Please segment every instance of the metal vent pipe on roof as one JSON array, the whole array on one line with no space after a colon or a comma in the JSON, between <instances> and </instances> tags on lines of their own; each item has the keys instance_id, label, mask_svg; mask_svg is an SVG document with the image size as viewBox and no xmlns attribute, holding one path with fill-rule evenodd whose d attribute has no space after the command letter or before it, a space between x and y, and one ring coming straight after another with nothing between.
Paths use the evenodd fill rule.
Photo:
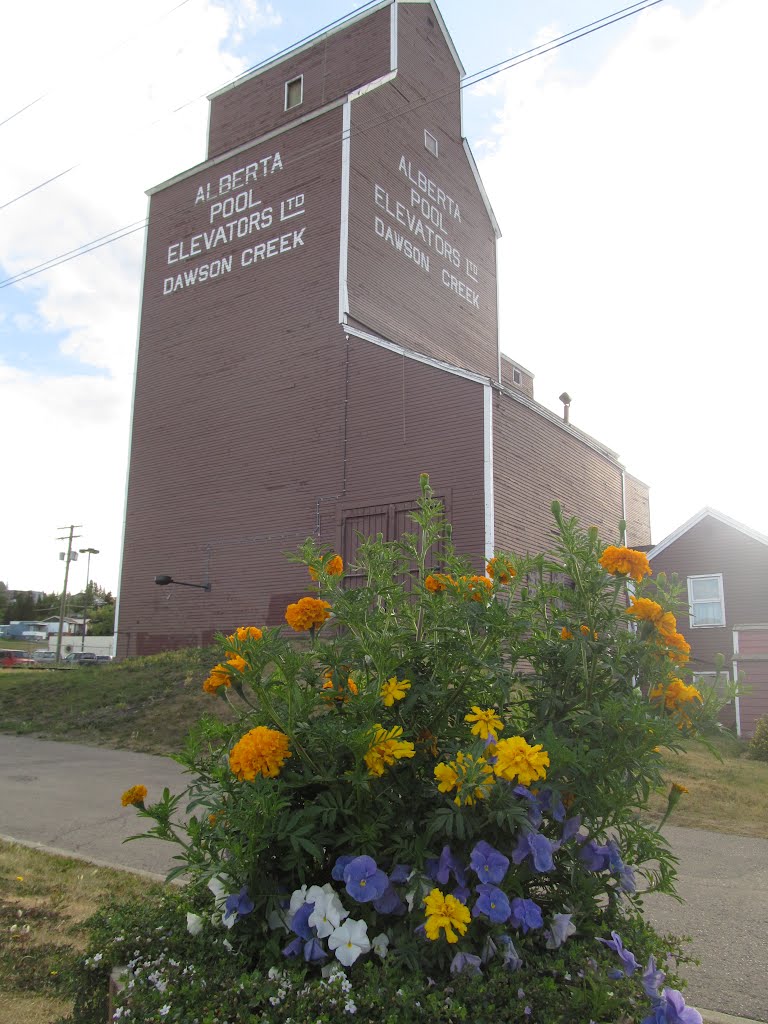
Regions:
<instances>
[{"instance_id":1,"label":"metal vent pipe on roof","mask_svg":"<svg viewBox=\"0 0 768 1024\"><path fill-rule=\"evenodd\" d=\"M571 401L571 397L567 392L563 392L559 397L559 399L563 404L563 419L565 423L569 423L569 413Z\"/></svg>"}]
</instances>

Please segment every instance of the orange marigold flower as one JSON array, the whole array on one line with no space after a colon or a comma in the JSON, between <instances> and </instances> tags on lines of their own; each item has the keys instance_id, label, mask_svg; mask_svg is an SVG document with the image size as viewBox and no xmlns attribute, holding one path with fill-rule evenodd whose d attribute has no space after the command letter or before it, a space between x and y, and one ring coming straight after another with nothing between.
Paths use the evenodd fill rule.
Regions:
<instances>
[{"instance_id":1,"label":"orange marigold flower","mask_svg":"<svg viewBox=\"0 0 768 1024\"><path fill-rule=\"evenodd\" d=\"M227 637L228 642L234 643L237 640L242 642L249 639L258 640L262 639L263 635L262 630L254 626L241 626L236 629L235 632Z\"/></svg>"},{"instance_id":2,"label":"orange marigold flower","mask_svg":"<svg viewBox=\"0 0 768 1024\"><path fill-rule=\"evenodd\" d=\"M564 626L560 631L560 635L561 639L565 641L573 639L573 633Z\"/></svg>"},{"instance_id":3,"label":"orange marigold flower","mask_svg":"<svg viewBox=\"0 0 768 1024\"><path fill-rule=\"evenodd\" d=\"M218 664L212 670L210 674L203 684L202 691L212 694L216 693L221 686L230 687L231 681L228 669L225 664Z\"/></svg>"},{"instance_id":4,"label":"orange marigold flower","mask_svg":"<svg viewBox=\"0 0 768 1024\"><path fill-rule=\"evenodd\" d=\"M288 605L285 614L286 620L294 631L299 632L322 626L330 615L331 605L326 601L310 597L304 597L297 602Z\"/></svg>"},{"instance_id":5,"label":"orange marigold flower","mask_svg":"<svg viewBox=\"0 0 768 1024\"><path fill-rule=\"evenodd\" d=\"M604 570L613 575L620 575L629 576L639 582L646 575L651 575L652 571L645 553L624 547L608 546L603 552L599 561Z\"/></svg>"},{"instance_id":6,"label":"orange marigold flower","mask_svg":"<svg viewBox=\"0 0 768 1024\"><path fill-rule=\"evenodd\" d=\"M670 652L670 658L678 661L682 664L688 661L691 647L682 635L678 632L664 638L667 646L673 649L674 653Z\"/></svg>"},{"instance_id":7,"label":"orange marigold flower","mask_svg":"<svg viewBox=\"0 0 768 1024\"><path fill-rule=\"evenodd\" d=\"M468 585L472 599L479 602L487 599L491 595L493 586L492 580L485 576L475 575L460 577L460 581Z\"/></svg>"},{"instance_id":8,"label":"orange marigold flower","mask_svg":"<svg viewBox=\"0 0 768 1024\"><path fill-rule=\"evenodd\" d=\"M580 625L580 632L585 636L590 636L590 634L595 641L598 640L598 633L595 631L591 631L589 627L585 625Z\"/></svg>"},{"instance_id":9,"label":"orange marigold flower","mask_svg":"<svg viewBox=\"0 0 768 1024\"><path fill-rule=\"evenodd\" d=\"M328 670L325 674L325 680L322 686L323 691L333 691L333 693L328 692L323 695L325 700L329 705L334 703L343 704L349 700L348 694L345 690L343 683L339 683L338 688L334 685L332 670ZM350 676L346 683L346 688L352 695L358 695L358 686Z\"/></svg>"},{"instance_id":10,"label":"orange marigold flower","mask_svg":"<svg viewBox=\"0 0 768 1024\"><path fill-rule=\"evenodd\" d=\"M688 794L689 792L688 788L681 784L676 782L672 783L672 790L678 793L683 794Z\"/></svg>"},{"instance_id":11,"label":"orange marigold flower","mask_svg":"<svg viewBox=\"0 0 768 1024\"><path fill-rule=\"evenodd\" d=\"M340 555L335 554L323 566L325 573L330 576L341 576L344 571L344 565L343 560ZM310 576L314 581L318 581L318 573L311 565L308 570Z\"/></svg>"},{"instance_id":12,"label":"orange marigold flower","mask_svg":"<svg viewBox=\"0 0 768 1024\"><path fill-rule=\"evenodd\" d=\"M639 621L648 621L655 624L662 616L664 613L661 605L654 601L647 598L637 598L633 597L630 607L626 609L625 614L635 617Z\"/></svg>"},{"instance_id":13,"label":"orange marigold flower","mask_svg":"<svg viewBox=\"0 0 768 1024\"><path fill-rule=\"evenodd\" d=\"M426 589L434 593L446 590L448 586L455 587L456 582L451 575L437 573L428 575L425 579L424 584Z\"/></svg>"},{"instance_id":14,"label":"orange marigold flower","mask_svg":"<svg viewBox=\"0 0 768 1024\"><path fill-rule=\"evenodd\" d=\"M517 575L516 569L506 559L496 556L491 558L486 567L486 571L488 576L493 579L497 579L500 584L507 585L511 582L511 579Z\"/></svg>"},{"instance_id":15,"label":"orange marigold flower","mask_svg":"<svg viewBox=\"0 0 768 1024\"><path fill-rule=\"evenodd\" d=\"M227 652L230 656L227 660L227 665L231 666L233 670L243 673L247 667L247 663L244 658L232 652Z\"/></svg>"},{"instance_id":16,"label":"orange marigold flower","mask_svg":"<svg viewBox=\"0 0 768 1024\"><path fill-rule=\"evenodd\" d=\"M132 786L122 794L121 802L123 807L131 805L143 806L143 804L148 792L146 786L140 784Z\"/></svg>"},{"instance_id":17,"label":"orange marigold flower","mask_svg":"<svg viewBox=\"0 0 768 1024\"><path fill-rule=\"evenodd\" d=\"M229 761L232 772L242 781L253 781L257 774L272 778L277 777L286 759L292 756L288 746L288 737L282 733L264 726L258 726L247 733L237 742L230 752Z\"/></svg>"},{"instance_id":18,"label":"orange marigold flower","mask_svg":"<svg viewBox=\"0 0 768 1024\"><path fill-rule=\"evenodd\" d=\"M658 702L662 701L667 710L676 711L680 709L680 705L696 700L703 702L702 695L695 686L685 684L683 680L675 677L671 679L668 685L659 684L652 690L650 695L651 699Z\"/></svg>"}]
</instances>

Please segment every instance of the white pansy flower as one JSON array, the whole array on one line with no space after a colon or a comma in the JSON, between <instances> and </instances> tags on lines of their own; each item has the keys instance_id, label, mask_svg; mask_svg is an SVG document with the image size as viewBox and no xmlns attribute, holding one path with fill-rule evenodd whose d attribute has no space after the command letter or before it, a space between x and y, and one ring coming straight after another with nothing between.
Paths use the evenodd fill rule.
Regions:
<instances>
[{"instance_id":1,"label":"white pansy flower","mask_svg":"<svg viewBox=\"0 0 768 1024\"><path fill-rule=\"evenodd\" d=\"M382 959L387 955L389 943L390 941L388 936L382 932L371 940L372 951Z\"/></svg>"},{"instance_id":2,"label":"white pansy flower","mask_svg":"<svg viewBox=\"0 0 768 1024\"><path fill-rule=\"evenodd\" d=\"M222 876L214 876L209 881L207 886L212 893L214 897L216 909L220 912L224 907L228 894L227 888L225 884L225 878Z\"/></svg>"},{"instance_id":3,"label":"white pansy flower","mask_svg":"<svg viewBox=\"0 0 768 1024\"><path fill-rule=\"evenodd\" d=\"M367 935L367 924L363 921L354 921L348 918L341 926L335 929L328 939L328 946L335 954L340 963L346 966L350 966L363 954L369 952L371 945Z\"/></svg>"},{"instance_id":4,"label":"white pansy flower","mask_svg":"<svg viewBox=\"0 0 768 1024\"><path fill-rule=\"evenodd\" d=\"M291 921L297 912L307 901L307 886L302 884L301 888L296 890L291 894L290 903L287 916L289 921Z\"/></svg>"},{"instance_id":5,"label":"white pansy flower","mask_svg":"<svg viewBox=\"0 0 768 1024\"><path fill-rule=\"evenodd\" d=\"M187 930L190 935L195 936L201 932L203 925L203 919L198 915L188 911L186 915Z\"/></svg>"},{"instance_id":6,"label":"white pansy flower","mask_svg":"<svg viewBox=\"0 0 768 1024\"><path fill-rule=\"evenodd\" d=\"M314 910L308 919L309 926L315 928L318 939L327 938L340 925L343 920L349 916L349 912L343 906L337 894L333 890L329 893L323 892L314 902Z\"/></svg>"},{"instance_id":7,"label":"white pansy flower","mask_svg":"<svg viewBox=\"0 0 768 1024\"><path fill-rule=\"evenodd\" d=\"M268 916L268 925L271 930L284 929L282 930L288 931L289 927L287 923L288 917L288 912L281 909L280 910L274 909Z\"/></svg>"}]
</instances>

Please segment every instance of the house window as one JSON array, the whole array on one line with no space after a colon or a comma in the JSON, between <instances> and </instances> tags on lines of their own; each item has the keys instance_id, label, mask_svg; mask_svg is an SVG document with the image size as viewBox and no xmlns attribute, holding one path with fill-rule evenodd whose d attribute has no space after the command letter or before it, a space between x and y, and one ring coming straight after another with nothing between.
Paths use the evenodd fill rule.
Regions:
<instances>
[{"instance_id":1,"label":"house window","mask_svg":"<svg viewBox=\"0 0 768 1024\"><path fill-rule=\"evenodd\" d=\"M299 105L303 102L303 75L285 83L285 110L289 110Z\"/></svg>"},{"instance_id":2,"label":"house window","mask_svg":"<svg viewBox=\"0 0 768 1024\"><path fill-rule=\"evenodd\" d=\"M690 614L690 623L691 627L725 626L724 600L722 574L687 577Z\"/></svg>"},{"instance_id":3,"label":"house window","mask_svg":"<svg viewBox=\"0 0 768 1024\"><path fill-rule=\"evenodd\" d=\"M726 688L731 679L728 671L722 671L720 672L707 672L693 673L692 678L693 685L700 689L705 688L714 689L717 695L721 699L726 696Z\"/></svg>"},{"instance_id":4,"label":"house window","mask_svg":"<svg viewBox=\"0 0 768 1024\"><path fill-rule=\"evenodd\" d=\"M513 368L512 373L512 380L515 385L521 385L523 380L521 371L517 368Z\"/></svg>"},{"instance_id":5,"label":"house window","mask_svg":"<svg viewBox=\"0 0 768 1024\"><path fill-rule=\"evenodd\" d=\"M438 140L432 134L425 130L424 135L424 141L425 147L433 156L438 157Z\"/></svg>"}]
</instances>

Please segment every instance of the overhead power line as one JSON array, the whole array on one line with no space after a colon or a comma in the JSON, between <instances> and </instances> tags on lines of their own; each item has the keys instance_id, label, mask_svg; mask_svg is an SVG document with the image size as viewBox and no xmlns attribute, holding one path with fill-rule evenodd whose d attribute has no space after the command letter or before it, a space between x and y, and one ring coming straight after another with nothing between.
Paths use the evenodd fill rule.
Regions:
<instances>
[{"instance_id":1,"label":"overhead power line","mask_svg":"<svg viewBox=\"0 0 768 1024\"><path fill-rule=\"evenodd\" d=\"M657 5L665 0L642 0L523 52L480 70L466 77L459 86L459 91L465 89L593 33ZM116 229L108 234L1 281L0 288L8 287L103 246L143 229L149 223L145 220ZM409 103L403 108L386 117L347 133L350 138L362 136L396 119L454 94L457 90L451 89L415 104ZM330 134L322 143L309 145L292 155L297 159L316 155L330 146L337 146L344 134L338 132ZM358 11L372 5L372 1Z\"/></svg>"}]
</instances>

